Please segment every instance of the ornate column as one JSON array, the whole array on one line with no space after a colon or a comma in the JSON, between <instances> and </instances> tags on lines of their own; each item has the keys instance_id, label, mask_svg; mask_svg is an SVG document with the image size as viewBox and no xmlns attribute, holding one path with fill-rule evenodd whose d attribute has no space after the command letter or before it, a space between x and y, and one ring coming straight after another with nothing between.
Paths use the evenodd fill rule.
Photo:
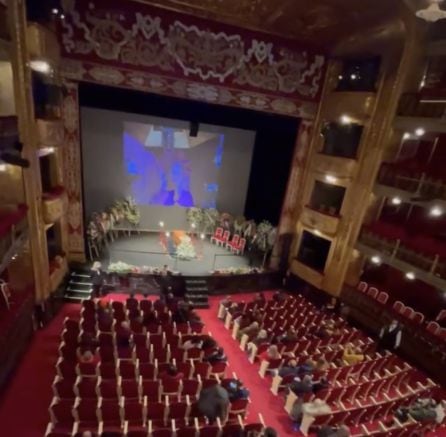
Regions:
<instances>
[{"instance_id":1,"label":"ornate column","mask_svg":"<svg viewBox=\"0 0 446 437\"><path fill-rule=\"evenodd\" d=\"M26 33L26 19L25 4L23 0L8 0L9 23L12 31L13 55L14 88L17 112L19 123L19 134L23 147L22 156L30 162L29 168L23 171L23 178L25 190L25 197L28 208L28 223L35 289L37 302L45 301L49 292L49 269L45 230L42 217L42 196L39 159L37 152L38 146L34 128L35 123L34 108L31 85L31 73L27 64L28 60Z\"/></svg>"},{"instance_id":2,"label":"ornate column","mask_svg":"<svg viewBox=\"0 0 446 437\"><path fill-rule=\"evenodd\" d=\"M276 242L272 254L270 262L270 268L276 268L285 269L287 265L291 246L296 233L296 229L295 222L301 208L301 200L303 192L303 186L305 171L307 166L313 129L313 120L301 120L296 141L285 197L283 204Z\"/></svg>"},{"instance_id":3,"label":"ornate column","mask_svg":"<svg viewBox=\"0 0 446 437\"><path fill-rule=\"evenodd\" d=\"M85 262L84 234L82 196L82 172L79 118L78 84L73 82L65 82L66 92L63 102L63 110L62 114L64 129L64 160L65 185L68 199L67 220L68 224L67 247L67 257L69 261L74 261Z\"/></svg>"}]
</instances>

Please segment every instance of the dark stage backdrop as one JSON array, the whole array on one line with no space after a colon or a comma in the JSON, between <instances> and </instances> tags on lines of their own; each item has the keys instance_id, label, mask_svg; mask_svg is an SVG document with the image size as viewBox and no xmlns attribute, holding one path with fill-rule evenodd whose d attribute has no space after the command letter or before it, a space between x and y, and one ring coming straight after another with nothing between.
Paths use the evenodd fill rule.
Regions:
<instances>
[{"instance_id":1,"label":"dark stage backdrop","mask_svg":"<svg viewBox=\"0 0 446 437\"><path fill-rule=\"evenodd\" d=\"M247 218L259 221L266 219L277 225L280 217L281 209L286 189L299 123L298 119L269 114L243 109L179 99L118 88L101 86L93 84L80 83L80 107L87 107L154 116L180 120L197 122L202 124L223 126L240 129L255 131L256 135L249 178L249 182L244 214ZM232 177L237 181L235 190L243 190L244 181L235 171ZM84 191L87 189L84 170ZM234 214L239 211L227 211Z\"/></svg>"}]
</instances>

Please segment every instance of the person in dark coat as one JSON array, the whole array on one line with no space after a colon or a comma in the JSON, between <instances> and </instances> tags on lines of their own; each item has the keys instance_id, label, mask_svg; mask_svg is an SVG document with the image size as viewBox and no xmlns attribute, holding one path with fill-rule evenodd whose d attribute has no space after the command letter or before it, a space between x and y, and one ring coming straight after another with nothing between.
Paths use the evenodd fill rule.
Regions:
<instances>
[{"instance_id":1,"label":"person in dark coat","mask_svg":"<svg viewBox=\"0 0 446 437\"><path fill-rule=\"evenodd\" d=\"M224 423L228 414L229 404L230 404L228 391L218 384L200 391L200 396L198 402L198 408L201 414L207 417L210 422L211 423L215 422L218 416Z\"/></svg>"},{"instance_id":2,"label":"person in dark coat","mask_svg":"<svg viewBox=\"0 0 446 437\"><path fill-rule=\"evenodd\" d=\"M386 350L393 351L397 349L400 345L402 337L402 330L397 320L393 320L389 325L382 328L380 332L378 344L378 350Z\"/></svg>"},{"instance_id":3,"label":"person in dark coat","mask_svg":"<svg viewBox=\"0 0 446 437\"><path fill-rule=\"evenodd\" d=\"M93 293L91 294L95 297L99 297L101 295L102 289L105 279L105 273L102 269L102 267L101 263L96 261L95 263L94 261L92 268L91 267L90 278L92 283L93 289Z\"/></svg>"}]
</instances>

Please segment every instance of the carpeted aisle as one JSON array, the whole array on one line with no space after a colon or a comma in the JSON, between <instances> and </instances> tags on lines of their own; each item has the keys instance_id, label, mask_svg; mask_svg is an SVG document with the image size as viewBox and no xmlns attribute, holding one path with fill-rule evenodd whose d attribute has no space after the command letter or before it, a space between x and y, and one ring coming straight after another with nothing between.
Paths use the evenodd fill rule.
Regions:
<instances>
[{"instance_id":1,"label":"carpeted aisle","mask_svg":"<svg viewBox=\"0 0 446 437\"><path fill-rule=\"evenodd\" d=\"M262 379L258 373L258 365L251 364L248 360L247 354L240 349L238 344L231 336L231 332L225 329L222 321L217 319L218 304L222 297L210 297L210 310L202 310L198 311L205 325L203 332L209 331L218 343L224 348L229 360L228 376L235 372L238 378L243 382L250 392L251 403L249 407L249 413L248 420L252 422L257 421L259 412L263 415L266 425L272 427L278 431L278 436L301 435L300 433L292 430L292 425L284 409L284 399L273 395L270 390L271 382L270 378ZM252 299L252 294L248 295L237 295L234 300L239 301L244 299L248 300Z\"/></svg>"}]
</instances>

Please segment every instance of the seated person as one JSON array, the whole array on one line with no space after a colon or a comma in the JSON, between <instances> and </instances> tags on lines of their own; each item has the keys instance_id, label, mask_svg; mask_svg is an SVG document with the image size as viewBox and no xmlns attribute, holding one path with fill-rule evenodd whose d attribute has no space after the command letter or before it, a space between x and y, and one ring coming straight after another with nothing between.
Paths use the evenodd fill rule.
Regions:
<instances>
[{"instance_id":1,"label":"seated person","mask_svg":"<svg viewBox=\"0 0 446 437\"><path fill-rule=\"evenodd\" d=\"M98 355L89 350L87 350L78 356L78 360L80 364L91 364L95 365L99 363L100 359Z\"/></svg>"},{"instance_id":2,"label":"seated person","mask_svg":"<svg viewBox=\"0 0 446 437\"><path fill-rule=\"evenodd\" d=\"M328 388L330 385L326 377L322 377L317 381L313 381L313 393L315 393L315 394L321 390Z\"/></svg>"},{"instance_id":3,"label":"seated person","mask_svg":"<svg viewBox=\"0 0 446 437\"><path fill-rule=\"evenodd\" d=\"M256 337L251 340L248 344L248 350L252 348L252 344L253 345L259 346L260 344L267 343L268 341L268 334L266 330L262 329L258 332L258 333Z\"/></svg>"},{"instance_id":4,"label":"seated person","mask_svg":"<svg viewBox=\"0 0 446 437\"><path fill-rule=\"evenodd\" d=\"M406 422L409 415L418 422L434 422L438 424L442 423L445 417L446 401L437 402L431 398L423 398L417 400L411 405L408 407L401 407L396 411L395 416L402 422Z\"/></svg>"},{"instance_id":5,"label":"seated person","mask_svg":"<svg viewBox=\"0 0 446 437\"><path fill-rule=\"evenodd\" d=\"M312 374L316 365L314 361L310 359L309 359L305 361L303 365L299 366L298 370L298 374L301 378L302 377L308 374Z\"/></svg>"},{"instance_id":6,"label":"seated person","mask_svg":"<svg viewBox=\"0 0 446 437\"><path fill-rule=\"evenodd\" d=\"M177 367L173 364L170 364L165 371L160 373L158 377L162 380L169 379L178 380L183 379L184 375L183 373L178 371Z\"/></svg>"},{"instance_id":7,"label":"seated person","mask_svg":"<svg viewBox=\"0 0 446 437\"><path fill-rule=\"evenodd\" d=\"M181 349L186 350L186 351L190 349L196 348L200 348L201 349L203 344L203 340L199 337L194 337L182 344Z\"/></svg>"},{"instance_id":8,"label":"seated person","mask_svg":"<svg viewBox=\"0 0 446 437\"><path fill-rule=\"evenodd\" d=\"M221 362L227 362L227 357L224 352L223 348L219 347L219 348L215 350L210 354L203 358L203 361L207 361L211 364L215 364Z\"/></svg>"},{"instance_id":9,"label":"seated person","mask_svg":"<svg viewBox=\"0 0 446 437\"><path fill-rule=\"evenodd\" d=\"M116 338L118 347L126 347L131 346L132 331L131 331L129 323L126 321L122 321L119 327L116 331Z\"/></svg>"},{"instance_id":10,"label":"seated person","mask_svg":"<svg viewBox=\"0 0 446 437\"><path fill-rule=\"evenodd\" d=\"M232 379L225 387L229 395L229 399L231 402L237 400L244 399L248 399L249 395L249 390L245 387L241 381L234 379Z\"/></svg>"},{"instance_id":11,"label":"seated person","mask_svg":"<svg viewBox=\"0 0 446 437\"><path fill-rule=\"evenodd\" d=\"M138 308L139 304L138 305L138 301L135 297L135 294L133 293L131 293L129 297L129 298L126 299L126 303L127 309L134 308Z\"/></svg>"},{"instance_id":12,"label":"seated person","mask_svg":"<svg viewBox=\"0 0 446 437\"><path fill-rule=\"evenodd\" d=\"M323 372L327 371L329 367L329 363L323 358L319 358L317 361L315 366L314 367L314 372Z\"/></svg>"},{"instance_id":13,"label":"seated person","mask_svg":"<svg viewBox=\"0 0 446 437\"><path fill-rule=\"evenodd\" d=\"M256 294L254 300L258 305L263 306L265 305L266 301L266 299L263 293L261 292L257 293Z\"/></svg>"},{"instance_id":14,"label":"seated person","mask_svg":"<svg viewBox=\"0 0 446 437\"><path fill-rule=\"evenodd\" d=\"M297 377L299 373L299 368L297 365L297 361L293 359L292 358L286 365L282 366L278 373L282 378L283 378L290 375Z\"/></svg>"},{"instance_id":15,"label":"seated person","mask_svg":"<svg viewBox=\"0 0 446 437\"><path fill-rule=\"evenodd\" d=\"M360 347L355 347L352 343L348 343L350 344L347 344L343 352L342 360L346 362L349 365L353 365L362 362L365 358L364 354L362 352Z\"/></svg>"},{"instance_id":16,"label":"seated person","mask_svg":"<svg viewBox=\"0 0 446 437\"><path fill-rule=\"evenodd\" d=\"M217 343L211 336L207 335L206 336L202 336L202 344L201 348L204 350L208 350L217 347Z\"/></svg>"},{"instance_id":17,"label":"seated person","mask_svg":"<svg viewBox=\"0 0 446 437\"><path fill-rule=\"evenodd\" d=\"M277 345L270 345L267 350L260 354L258 357L260 361L267 361L269 362L273 360L280 359L281 357Z\"/></svg>"},{"instance_id":18,"label":"seated person","mask_svg":"<svg viewBox=\"0 0 446 437\"><path fill-rule=\"evenodd\" d=\"M312 393L313 391L313 380L311 375L305 375L302 379L298 378L297 378L288 386L290 391L292 391L295 395L299 397L307 393Z\"/></svg>"},{"instance_id":19,"label":"seated person","mask_svg":"<svg viewBox=\"0 0 446 437\"><path fill-rule=\"evenodd\" d=\"M296 341L297 341L298 338L297 333L294 327L291 327L282 335L277 338L277 340L279 343L286 344L292 343Z\"/></svg>"},{"instance_id":20,"label":"seated person","mask_svg":"<svg viewBox=\"0 0 446 437\"><path fill-rule=\"evenodd\" d=\"M287 295L285 292L281 291L276 291L273 295L272 299L277 303L282 304L280 303L284 303L287 299Z\"/></svg>"},{"instance_id":21,"label":"seated person","mask_svg":"<svg viewBox=\"0 0 446 437\"><path fill-rule=\"evenodd\" d=\"M237 335L237 339L240 340L245 334L251 337L256 336L259 330L259 323L257 322L252 322L251 324L244 328L238 330Z\"/></svg>"},{"instance_id":22,"label":"seated person","mask_svg":"<svg viewBox=\"0 0 446 437\"><path fill-rule=\"evenodd\" d=\"M326 425L324 425L319 429L317 433L317 437L350 437L350 432L349 428L345 425L342 425L338 427L334 427Z\"/></svg>"}]
</instances>

